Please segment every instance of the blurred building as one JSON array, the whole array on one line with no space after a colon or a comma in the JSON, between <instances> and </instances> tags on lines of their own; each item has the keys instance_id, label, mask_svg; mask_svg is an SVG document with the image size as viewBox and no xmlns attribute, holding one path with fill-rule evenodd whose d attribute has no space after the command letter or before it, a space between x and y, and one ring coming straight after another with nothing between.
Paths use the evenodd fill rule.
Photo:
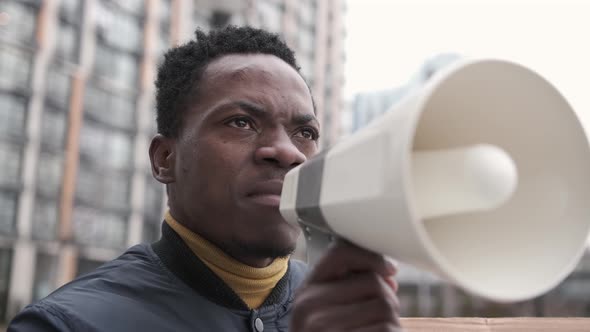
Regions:
<instances>
[{"instance_id":1,"label":"blurred building","mask_svg":"<svg viewBox=\"0 0 590 332\"><path fill-rule=\"evenodd\" d=\"M402 316L411 317L519 317L532 316L569 317L590 316L590 241L589 248L572 274L557 287L546 294L532 300L515 303L495 303L472 295L431 274L415 268L406 264L400 263L398 274L396 278L399 284L398 296L400 300ZM379 121L379 116L388 111L394 111L395 105L410 94L421 88L436 72L461 58L454 54L441 54L426 61L423 65L411 78L406 85L396 88L358 94L353 98L348 109L348 122L345 134L349 135L374 121Z\"/></svg>"},{"instance_id":2,"label":"blurred building","mask_svg":"<svg viewBox=\"0 0 590 332\"><path fill-rule=\"evenodd\" d=\"M114 257L131 245L155 240L158 236L165 200L162 186L152 179L148 164L147 149L151 137L155 132L154 91L153 82L156 68L166 48L191 39L196 26L206 29L232 24L248 24L279 32L296 51L304 75L313 90L323 127L323 145L329 145L338 134L339 111L342 107L341 90L343 83L343 31L342 14L345 9L343 0L314 1L310 0L210 0L3 0L0 5L0 159L5 167L0 176L0 318L9 319L25 305L46 295L60 285Z\"/></svg>"},{"instance_id":3,"label":"blurred building","mask_svg":"<svg viewBox=\"0 0 590 332\"><path fill-rule=\"evenodd\" d=\"M409 80L404 86L388 89L381 91L373 91L356 94L350 103L348 110L348 115L349 123L344 134L348 134L353 133L366 125L387 111L394 105L400 101L414 90L418 89L423 85L439 70L447 66L460 59L459 55L451 53L443 53L428 59L422 66Z\"/></svg>"}]
</instances>

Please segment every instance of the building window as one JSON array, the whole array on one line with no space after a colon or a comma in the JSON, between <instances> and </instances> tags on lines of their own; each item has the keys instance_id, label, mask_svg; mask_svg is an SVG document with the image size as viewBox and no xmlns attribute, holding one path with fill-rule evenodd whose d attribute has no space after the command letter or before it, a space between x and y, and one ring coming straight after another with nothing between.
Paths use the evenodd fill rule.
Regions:
<instances>
[{"instance_id":1,"label":"building window","mask_svg":"<svg viewBox=\"0 0 590 332\"><path fill-rule=\"evenodd\" d=\"M302 2L300 6L299 7L299 16L300 24L304 25L306 27L311 27L315 25L316 19L316 12L313 0L309 2Z\"/></svg>"},{"instance_id":2,"label":"building window","mask_svg":"<svg viewBox=\"0 0 590 332\"><path fill-rule=\"evenodd\" d=\"M143 28L141 24L141 19L136 15L129 14L126 10L133 12L143 10L143 6L142 1L112 1L102 0L98 2L97 13L97 26L96 30L97 36L96 51L94 61L94 73L100 77L109 80L118 85L133 89L137 86L139 62L138 55L142 51L143 32Z\"/></svg>"},{"instance_id":3,"label":"building window","mask_svg":"<svg viewBox=\"0 0 590 332\"><path fill-rule=\"evenodd\" d=\"M7 305L8 293L10 284L9 283L11 271L12 259L12 250L2 248L0 251L0 320L4 321L6 319L5 314L7 310Z\"/></svg>"},{"instance_id":4,"label":"building window","mask_svg":"<svg viewBox=\"0 0 590 332\"><path fill-rule=\"evenodd\" d=\"M41 153L38 160L37 177L37 189L39 193L47 197L59 197L62 183L63 163L63 157L61 153L56 154L54 153Z\"/></svg>"},{"instance_id":5,"label":"building window","mask_svg":"<svg viewBox=\"0 0 590 332\"><path fill-rule=\"evenodd\" d=\"M77 243L92 246L112 248L120 248L124 247L126 243L127 225L125 218L118 215L103 212L97 209L89 208L81 206L75 206L73 211L74 229L74 235Z\"/></svg>"},{"instance_id":6,"label":"building window","mask_svg":"<svg viewBox=\"0 0 590 332\"><path fill-rule=\"evenodd\" d=\"M142 48L143 28L140 19L133 15L129 15L125 12L120 10L114 2L104 0L99 2L97 18L97 33L100 40L109 45L128 52L136 52ZM124 3L132 3L132 1L118 1L119 6Z\"/></svg>"},{"instance_id":7,"label":"building window","mask_svg":"<svg viewBox=\"0 0 590 332\"><path fill-rule=\"evenodd\" d=\"M297 59L301 68L302 69L300 69L302 77L306 80L310 87L312 86L311 82L313 78L313 71L314 71L312 59L309 58L305 56L301 56Z\"/></svg>"},{"instance_id":8,"label":"building window","mask_svg":"<svg viewBox=\"0 0 590 332\"><path fill-rule=\"evenodd\" d=\"M0 30L0 38L6 41L29 45L33 44L36 24L36 13L37 9L32 5L16 1L2 1L0 4L0 12L7 16L7 22Z\"/></svg>"},{"instance_id":9,"label":"building window","mask_svg":"<svg viewBox=\"0 0 590 332\"><path fill-rule=\"evenodd\" d=\"M282 32L282 17L281 8L275 4L268 1L260 1L258 4L258 15L260 24L262 28L275 32Z\"/></svg>"},{"instance_id":10,"label":"building window","mask_svg":"<svg viewBox=\"0 0 590 332\"><path fill-rule=\"evenodd\" d=\"M65 140L67 124L67 114L60 110L56 110L46 105L46 107L42 116L41 130L42 146L51 150L61 150L65 145Z\"/></svg>"},{"instance_id":11,"label":"building window","mask_svg":"<svg viewBox=\"0 0 590 332\"><path fill-rule=\"evenodd\" d=\"M129 177L125 174L110 174L103 178L103 188L104 206L108 208L120 210L124 210L129 209L130 181Z\"/></svg>"},{"instance_id":12,"label":"building window","mask_svg":"<svg viewBox=\"0 0 590 332\"><path fill-rule=\"evenodd\" d=\"M85 205L89 205L98 208L107 209L113 211L117 211L124 212L129 210L130 178L127 173L109 172L98 172L85 165L81 164L78 174L78 179L76 187L76 197Z\"/></svg>"},{"instance_id":13,"label":"building window","mask_svg":"<svg viewBox=\"0 0 590 332\"><path fill-rule=\"evenodd\" d=\"M60 3L60 11L63 16L69 21L72 22L77 22L79 21L80 13L80 0L61 0Z\"/></svg>"},{"instance_id":14,"label":"building window","mask_svg":"<svg viewBox=\"0 0 590 332\"><path fill-rule=\"evenodd\" d=\"M78 41L78 33L79 29L77 26L61 21L59 24L57 36L56 56L69 62L73 63L77 63L77 57L79 48Z\"/></svg>"},{"instance_id":15,"label":"building window","mask_svg":"<svg viewBox=\"0 0 590 332\"><path fill-rule=\"evenodd\" d=\"M20 147L13 145L9 143L0 141L0 159L3 163L3 168L1 173L0 171L0 187L3 186L7 187L16 188L20 181L21 157L21 151Z\"/></svg>"},{"instance_id":16,"label":"building window","mask_svg":"<svg viewBox=\"0 0 590 332\"><path fill-rule=\"evenodd\" d=\"M101 182L99 176L94 172L81 164L78 172L76 184L76 198L80 199L84 204L91 204L95 200L100 199L101 190L99 190L99 186ZM98 206L101 204L94 204Z\"/></svg>"},{"instance_id":17,"label":"building window","mask_svg":"<svg viewBox=\"0 0 590 332\"><path fill-rule=\"evenodd\" d=\"M67 109L69 105L70 92L71 88L71 81L70 76L63 71L57 64L52 64L50 68L47 73L46 86L46 99L50 100L54 104L60 108Z\"/></svg>"},{"instance_id":18,"label":"building window","mask_svg":"<svg viewBox=\"0 0 590 332\"><path fill-rule=\"evenodd\" d=\"M82 158L89 163L99 166L105 166L112 169L132 169L132 138L127 134L104 127L89 121L84 121L83 127L81 131L80 146L80 153Z\"/></svg>"},{"instance_id":19,"label":"building window","mask_svg":"<svg viewBox=\"0 0 590 332\"><path fill-rule=\"evenodd\" d=\"M49 295L56 287L58 271L58 258L55 256L39 253L36 259L35 273L33 289L33 301L37 301Z\"/></svg>"},{"instance_id":20,"label":"building window","mask_svg":"<svg viewBox=\"0 0 590 332\"><path fill-rule=\"evenodd\" d=\"M16 210L17 206L16 201L16 194L14 193L4 192L0 191L0 233L9 234L13 233L16 215Z\"/></svg>"},{"instance_id":21,"label":"building window","mask_svg":"<svg viewBox=\"0 0 590 332\"><path fill-rule=\"evenodd\" d=\"M142 230L142 243L151 243L156 241L161 237L161 232L162 218L157 220L148 218L144 218L144 222Z\"/></svg>"},{"instance_id":22,"label":"building window","mask_svg":"<svg viewBox=\"0 0 590 332\"><path fill-rule=\"evenodd\" d=\"M300 53L304 56L313 59L314 52L315 48L315 36L313 32L307 29L301 29L299 35L299 39L298 44Z\"/></svg>"},{"instance_id":23,"label":"building window","mask_svg":"<svg viewBox=\"0 0 590 332\"><path fill-rule=\"evenodd\" d=\"M111 126L129 130L133 129L135 126L135 121L134 117L135 113L135 101L129 98L118 94L110 93L91 84L87 86L84 102L86 114L94 119Z\"/></svg>"},{"instance_id":24,"label":"building window","mask_svg":"<svg viewBox=\"0 0 590 332\"><path fill-rule=\"evenodd\" d=\"M202 9L197 6L196 7L193 16L193 26L203 29L208 29L209 27L209 22L208 15L201 10Z\"/></svg>"},{"instance_id":25,"label":"building window","mask_svg":"<svg viewBox=\"0 0 590 332\"><path fill-rule=\"evenodd\" d=\"M171 45L170 46L171 40L170 42L169 32L162 29L160 32L158 40L158 48L157 52L158 60L158 64L162 63L164 59L163 57L166 52L170 49Z\"/></svg>"},{"instance_id":26,"label":"building window","mask_svg":"<svg viewBox=\"0 0 590 332\"><path fill-rule=\"evenodd\" d=\"M159 11L160 21L163 22L170 22L171 12L171 0L161 0L160 3Z\"/></svg>"},{"instance_id":27,"label":"building window","mask_svg":"<svg viewBox=\"0 0 590 332\"><path fill-rule=\"evenodd\" d=\"M23 98L8 94L0 94L0 136L7 138L17 137L21 138L25 136L25 128L26 100Z\"/></svg>"},{"instance_id":28,"label":"building window","mask_svg":"<svg viewBox=\"0 0 590 332\"><path fill-rule=\"evenodd\" d=\"M31 68L31 56L26 52L6 47L0 47L0 74L0 89L12 90L19 89L28 89L29 76Z\"/></svg>"},{"instance_id":29,"label":"building window","mask_svg":"<svg viewBox=\"0 0 590 332\"><path fill-rule=\"evenodd\" d=\"M124 1L115 1L119 6L129 13L138 16L142 15L144 11L144 6L145 0L126 0Z\"/></svg>"},{"instance_id":30,"label":"building window","mask_svg":"<svg viewBox=\"0 0 590 332\"><path fill-rule=\"evenodd\" d=\"M120 133L115 132L111 132L107 139L107 143L105 151L105 156L108 156L105 160L107 166L116 169L132 169L132 143L131 138L127 135Z\"/></svg>"},{"instance_id":31,"label":"building window","mask_svg":"<svg viewBox=\"0 0 590 332\"><path fill-rule=\"evenodd\" d=\"M96 53L94 67L95 74L103 78L111 80L116 84L132 88L136 88L138 77L138 69L139 65L137 57L133 54L125 53L107 46L102 43L97 43L96 48Z\"/></svg>"},{"instance_id":32,"label":"building window","mask_svg":"<svg viewBox=\"0 0 590 332\"><path fill-rule=\"evenodd\" d=\"M144 214L147 216L153 217L159 220L162 218L162 207L164 190L164 186L160 183L155 180L150 174L146 179L146 183L144 201Z\"/></svg>"},{"instance_id":33,"label":"building window","mask_svg":"<svg viewBox=\"0 0 590 332\"><path fill-rule=\"evenodd\" d=\"M143 242L152 242L158 239L160 235L160 229L163 217L163 213L162 208L163 204L164 188L162 184L153 179L151 174L146 176L146 183L144 199L144 214L143 237Z\"/></svg>"},{"instance_id":34,"label":"building window","mask_svg":"<svg viewBox=\"0 0 590 332\"><path fill-rule=\"evenodd\" d=\"M82 160L87 160L88 163L100 163L102 158L103 147L105 144L105 134L103 129L96 125L89 123L91 121L84 121L82 129L80 132L80 154Z\"/></svg>"},{"instance_id":35,"label":"building window","mask_svg":"<svg viewBox=\"0 0 590 332\"><path fill-rule=\"evenodd\" d=\"M99 267L104 264L104 262L88 259L82 258L78 260L76 277L78 277L91 272L95 270Z\"/></svg>"},{"instance_id":36,"label":"building window","mask_svg":"<svg viewBox=\"0 0 590 332\"><path fill-rule=\"evenodd\" d=\"M171 23L170 21L171 9L170 7L171 5L169 0L164 0L160 2L160 28L158 41L158 49L157 53L159 58L160 58L159 63L163 60L161 58L165 52L169 49L171 45L170 34L170 27Z\"/></svg>"},{"instance_id":37,"label":"building window","mask_svg":"<svg viewBox=\"0 0 590 332\"><path fill-rule=\"evenodd\" d=\"M214 29L218 29L222 28L226 26L230 23L231 17L231 13L225 12L226 11L215 10L212 14L210 20L210 26Z\"/></svg>"},{"instance_id":38,"label":"building window","mask_svg":"<svg viewBox=\"0 0 590 332\"><path fill-rule=\"evenodd\" d=\"M33 227L32 231L34 239L43 240L54 240L57 238L58 226L58 199L46 199L37 195L35 201L35 205L33 217Z\"/></svg>"}]
</instances>

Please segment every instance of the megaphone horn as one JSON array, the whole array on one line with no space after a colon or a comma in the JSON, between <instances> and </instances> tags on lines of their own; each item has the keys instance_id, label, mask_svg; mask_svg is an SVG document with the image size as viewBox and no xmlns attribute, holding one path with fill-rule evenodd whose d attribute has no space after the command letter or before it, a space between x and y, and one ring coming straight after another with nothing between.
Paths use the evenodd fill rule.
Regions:
<instances>
[{"instance_id":1,"label":"megaphone horn","mask_svg":"<svg viewBox=\"0 0 590 332\"><path fill-rule=\"evenodd\" d=\"M281 213L288 222L300 224L308 234L308 251L313 255L321 250L321 244L333 236L341 237L357 245L440 275L472 293L497 301L514 301L532 298L552 289L573 270L584 251L590 226L590 149L582 126L569 104L553 86L533 71L514 63L497 60L464 60L453 64L436 75L421 89L405 99L368 126L289 172L285 179L280 207Z\"/></svg>"}]
</instances>

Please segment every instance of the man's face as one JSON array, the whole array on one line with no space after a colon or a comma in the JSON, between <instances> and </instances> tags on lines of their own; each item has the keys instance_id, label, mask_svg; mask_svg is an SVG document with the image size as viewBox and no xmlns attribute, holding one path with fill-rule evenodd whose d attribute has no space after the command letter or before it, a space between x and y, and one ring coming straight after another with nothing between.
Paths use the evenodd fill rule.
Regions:
<instances>
[{"instance_id":1,"label":"man's face","mask_svg":"<svg viewBox=\"0 0 590 332\"><path fill-rule=\"evenodd\" d=\"M287 223L279 213L280 195L284 176L289 170L305 161L317 152L318 146L319 125L315 117L311 96L307 86L298 73L284 61L272 55L249 54L223 56L209 64L205 70L198 88L198 101L191 105L185 115L177 142L174 171L176 181L170 185L170 202L172 215L234 257L244 261L258 258L284 256L293 251L300 228Z\"/></svg>"}]
</instances>

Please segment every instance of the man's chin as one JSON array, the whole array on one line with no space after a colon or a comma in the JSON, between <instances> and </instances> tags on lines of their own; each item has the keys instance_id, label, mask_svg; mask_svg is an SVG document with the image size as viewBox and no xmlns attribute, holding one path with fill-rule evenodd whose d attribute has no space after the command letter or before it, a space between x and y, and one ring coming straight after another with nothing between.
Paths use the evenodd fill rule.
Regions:
<instances>
[{"instance_id":1,"label":"man's chin","mask_svg":"<svg viewBox=\"0 0 590 332\"><path fill-rule=\"evenodd\" d=\"M293 253L295 249L295 245L283 246L276 245L276 246L266 244L266 243L261 244L249 243L244 243L238 246L240 251L241 251L242 255L246 255L253 258L264 259L273 259L285 257L289 256Z\"/></svg>"},{"instance_id":2,"label":"man's chin","mask_svg":"<svg viewBox=\"0 0 590 332\"><path fill-rule=\"evenodd\" d=\"M238 239L234 239L234 243L241 254L257 258L276 258L290 256L296 248L297 240L301 232L298 226L291 225L282 219L274 224L273 227L262 227L258 229L249 230L255 232L254 236L247 238L242 236Z\"/></svg>"},{"instance_id":3,"label":"man's chin","mask_svg":"<svg viewBox=\"0 0 590 332\"><path fill-rule=\"evenodd\" d=\"M229 243L225 243L226 248L223 248L233 256L240 256L245 255L254 258L271 258L284 257L292 254L296 247L297 240L301 232L299 226L288 223L280 214L278 207L270 211L263 208L255 210L246 209L242 211L240 218L236 220L235 224L239 229L235 230Z\"/></svg>"}]
</instances>

